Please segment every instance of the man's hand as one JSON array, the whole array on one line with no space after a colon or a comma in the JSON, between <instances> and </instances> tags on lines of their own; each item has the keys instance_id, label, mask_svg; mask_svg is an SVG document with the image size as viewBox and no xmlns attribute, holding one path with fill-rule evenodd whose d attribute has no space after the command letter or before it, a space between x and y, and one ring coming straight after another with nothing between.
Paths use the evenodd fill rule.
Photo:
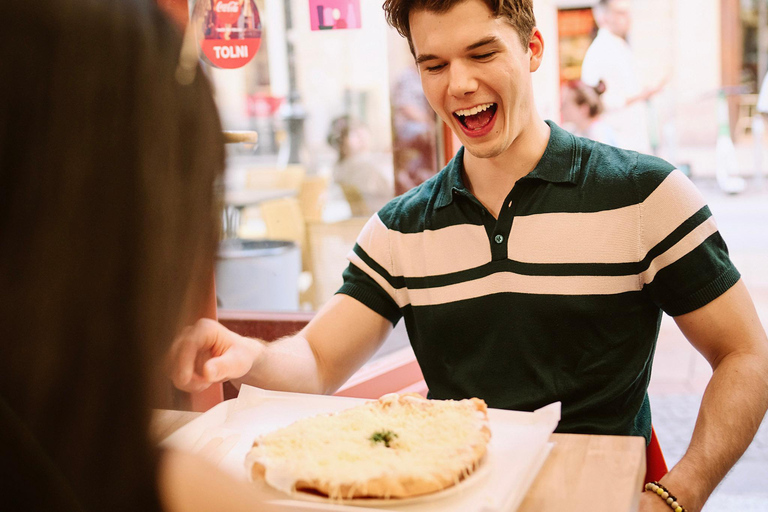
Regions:
<instances>
[{"instance_id":1,"label":"man's hand","mask_svg":"<svg viewBox=\"0 0 768 512\"><path fill-rule=\"evenodd\" d=\"M174 342L167 357L168 372L175 386L185 391L198 392L217 382L236 379L238 383L273 390L320 394L332 394L375 352L393 328L390 321L349 296L337 294L319 311L302 331L268 343L238 335L212 320L204 319L185 329Z\"/></svg>"},{"instance_id":2,"label":"man's hand","mask_svg":"<svg viewBox=\"0 0 768 512\"><path fill-rule=\"evenodd\" d=\"M167 356L167 364L169 372L175 386L184 391L197 392L207 389L211 384L244 376L250 369L263 350L263 345L257 341L240 336L224 327L218 322L208 319L201 319L192 326L185 328L174 342Z\"/></svg>"}]
</instances>

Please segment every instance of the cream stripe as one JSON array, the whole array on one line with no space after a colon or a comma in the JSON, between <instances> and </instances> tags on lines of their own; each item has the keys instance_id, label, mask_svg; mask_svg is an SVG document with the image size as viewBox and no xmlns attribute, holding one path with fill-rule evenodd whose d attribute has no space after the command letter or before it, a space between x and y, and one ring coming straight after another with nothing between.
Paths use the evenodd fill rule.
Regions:
<instances>
[{"instance_id":1,"label":"cream stripe","mask_svg":"<svg viewBox=\"0 0 768 512\"><path fill-rule=\"evenodd\" d=\"M706 204L700 193L681 171L675 169L643 203L615 209L586 213L551 213L517 217L514 221L508 243L508 258L518 261L533 263L617 263L641 261L651 249L667 237L686 220Z\"/></svg>"},{"instance_id":2,"label":"cream stripe","mask_svg":"<svg viewBox=\"0 0 768 512\"><path fill-rule=\"evenodd\" d=\"M404 233L388 229L378 216L374 215L366 224L357 240L358 245L375 261L386 269L392 276L418 277L447 274L479 267L491 261L491 252L487 234L483 226L464 224L451 226L437 230L427 230L417 233ZM391 254L403 255L393 261Z\"/></svg>"},{"instance_id":3,"label":"cream stripe","mask_svg":"<svg viewBox=\"0 0 768 512\"><path fill-rule=\"evenodd\" d=\"M389 238L389 230L379 217L378 214L374 214L365 225L358 236L356 243L376 262L392 274L392 259Z\"/></svg>"},{"instance_id":4,"label":"cream stripe","mask_svg":"<svg viewBox=\"0 0 768 512\"><path fill-rule=\"evenodd\" d=\"M644 284L652 282L658 272L689 253L718 230L711 217L667 251L653 260L648 270L638 275L616 276L534 276L522 275L509 272L500 272L475 280L441 287L425 289L395 289L381 276L375 272L352 251L348 258L374 279L393 299L401 308L410 303L415 306L428 306L448 303L476 298L498 293L518 293L564 295L608 295L640 290Z\"/></svg>"},{"instance_id":5,"label":"cream stripe","mask_svg":"<svg viewBox=\"0 0 768 512\"><path fill-rule=\"evenodd\" d=\"M386 279L374 270L352 250L347 256L347 259L356 266L358 267L370 277L394 300L400 309L409 303L407 289L396 289L390 285Z\"/></svg>"},{"instance_id":6,"label":"cream stripe","mask_svg":"<svg viewBox=\"0 0 768 512\"><path fill-rule=\"evenodd\" d=\"M668 236L686 220L706 205L704 198L692 182L680 170L674 170L642 204L643 244L643 252L640 259L644 258L649 251Z\"/></svg>"},{"instance_id":7,"label":"cream stripe","mask_svg":"<svg viewBox=\"0 0 768 512\"><path fill-rule=\"evenodd\" d=\"M639 247L639 204L631 206L597 212L583 213L551 213L517 217L513 221L511 232L508 243L508 257L513 260L532 263L618 263L638 261Z\"/></svg>"},{"instance_id":8,"label":"cream stripe","mask_svg":"<svg viewBox=\"0 0 768 512\"><path fill-rule=\"evenodd\" d=\"M448 274L478 267L491 261L491 251L487 233L484 227L470 224L460 224L436 230L426 230L420 233L402 233L390 230L390 241L393 254L402 255L393 262L392 274L398 276L417 277Z\"/></svg>"},{"instance_id":9,"label":"cream stripe","mask_svg":"<svg viewBox=\"0 0 768 512\"><path fill-rule=\"evenodd\" d=\"M522 275L509 272L500 272L476 280L438 288L410 290L409 295L413 306L424 306L442 304L481 297L493 294L506 292L536 294L571 295L603 295L616 294L640 289L637 275L621 276L534 276Z\"/></svg>"},{"instance_id":10,"label":"cream stripe","mask_svg":"<svg viewBox=\"0 0 768 512\"><path fill-rule=\"evenodd\" d=\"M717 227L712 216L708 220L701 224L668 250L655 258L650 264L648 269L640 275L642 282L646 284L651 283L659 271L677 261L692 251L711 235L717 232Z\"/></svg>"}]
</instances>

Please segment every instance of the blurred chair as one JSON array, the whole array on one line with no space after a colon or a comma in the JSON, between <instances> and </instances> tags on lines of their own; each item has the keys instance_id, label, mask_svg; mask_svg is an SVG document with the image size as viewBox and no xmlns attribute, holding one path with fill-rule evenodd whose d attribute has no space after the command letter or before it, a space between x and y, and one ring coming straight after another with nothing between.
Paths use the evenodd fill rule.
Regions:
<instances>
[{"instance_id":1,"label":"blurred chair","mask_svg":"<svg viewBox=\"0 0 768 512\"><path fill-rule=\"evenodd\" d=\"M299 195L306 172L304 167L300 165L290 165L284 168L253 167L246 170L242 187L246 190L273 191L279 196L286 196ZM264 230L260 204L255 202L241 207L238 235L243 238L262 238L269 236Z\"/></svg>"},{"instance_id":2,"label":"blurred chair","mask_svg":"<svg viewBox=\"0 0 768 512\"><path fill-rule=\"evenodd\" d=\"M298 198L294 197L290 197L266 201L260 204L259 208L261 215L266 227L266 234L269 239L294 241L304 249L306 245L306 227L300 204Z\"/></svg>"},{"instance_id":3,"label":"blurred chair","mask_svg":"<svg viewBox=\"0 0 768 512\"><path fill-rule=\"evenodd\" d=\"M251 189L290 189L299 190L306 174L305 168L300 165L290 165L284 168L265 168L257 167L251 168L246 171L245 187Z\"/></svg>"},{"instance_id":4,"label":"blurred chair","mask_svg":"<svg viewBox=\"0 0 768 512\"><path fill-rule=\"evenodd\" d=\"M307 226L301 206L299 198L291 197L267 201L260 204L258 209L265 226L266 239L291 241L297 244L301 252L302 272L311 272L311 255L307 241ZM312 291L312 283L302 287L298 281L296 285L299 292L299 303L304 304L311 301Z\"/></svg>"},{"instance_id":5,"label":"blurred chair","mask_svg":"<svg viewBox=\"0 0 768 512\"><path fill-rule=\"evenodd\" d=\"M313 275L313 283L314 293L311 299L312 306L317 309L328 301L342 285L342 274L348 263L346 256L353 247L360 232L367 221L368 217L354 217L342 221L331 223L309 223L307 227L307 234L310 256L311 271Z\"/></svg>"},{"instance_id":6,"label":"blurred chair","mask_svg":"<svg viewBox=\"0 0 768 512\"><path fill-rule=\"evenodd\" d=\"M352 215L356 217L361 217L370 216L372 212L370 210L363 196L357 187L347 184L339 184L345 198L349 204Z\"/></svg>"},{"instance_id":7,"label":"blurred chair","mask_svg":"<svg viewBox=\"0 0 768 512\"><path fill-rule=\"evenodd\" d=\"M314 175L312 176L305 176L301 183L299 190L298 197L303 217L306 223L315 222L321 222L323 217L323 211L326 203L329 180L328 176Z\"/></svg>"}]
</instances>

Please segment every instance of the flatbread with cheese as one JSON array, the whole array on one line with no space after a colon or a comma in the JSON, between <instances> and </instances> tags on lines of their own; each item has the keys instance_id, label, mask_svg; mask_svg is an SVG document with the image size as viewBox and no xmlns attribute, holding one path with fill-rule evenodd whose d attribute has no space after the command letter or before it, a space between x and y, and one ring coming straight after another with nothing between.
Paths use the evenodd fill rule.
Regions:
<instances>
[{"instance_id":1,"label":"flatbread with cheese","mask_svg":"<svg viewBox=\"0 0 768 512\"><path fill-rule=\"evenodd\" d=\"M288 493L303 492L318 494L337 500L406 498L436 492L456 484L477 468L486 452L491 435L487 417L487 407L484 401L474 398L466 400L427 400L416 394L390 394L347 410L303 419L276 431L257 438L246 460L253 481L265 480L271 486Z\"/></svg>"}]
</instances>

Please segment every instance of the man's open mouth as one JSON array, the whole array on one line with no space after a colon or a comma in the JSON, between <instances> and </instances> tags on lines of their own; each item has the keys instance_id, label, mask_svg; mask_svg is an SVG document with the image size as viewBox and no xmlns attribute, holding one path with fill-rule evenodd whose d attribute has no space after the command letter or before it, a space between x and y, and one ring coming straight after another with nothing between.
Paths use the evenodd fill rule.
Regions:
<instances>
[{"instance_id":1,"label":"man's open mouth","mask_svg":"<svg viewBox=\"0 0 768 512\"><path fill-rule=\"evenodd\" d=\"M497 108L497 103L488 103L476 106L470 109L458 110L453 113L454 117L467 129L471 131L480 130L489 124L495 115Z\"/></svg>"}]
</instances>

